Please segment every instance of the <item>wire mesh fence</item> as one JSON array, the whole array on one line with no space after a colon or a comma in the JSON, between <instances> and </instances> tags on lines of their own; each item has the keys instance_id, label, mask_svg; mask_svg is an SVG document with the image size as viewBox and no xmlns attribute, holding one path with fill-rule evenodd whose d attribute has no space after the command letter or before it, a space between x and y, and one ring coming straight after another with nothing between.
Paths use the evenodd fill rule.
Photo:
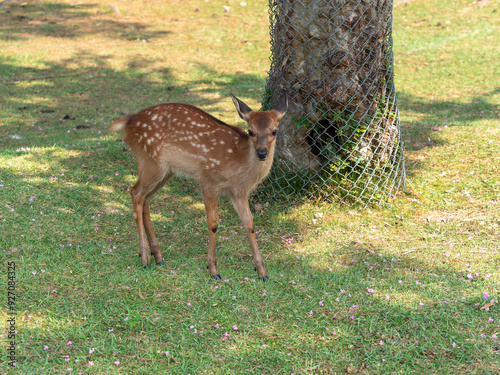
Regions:
<instances>
[{"instance_id":1,"label":"wire mesh fence","mask_svg":"<svg viewBox=\"0 0 500 375\"><path fill-rule=\"evenodd\" d=\"M395 196L405 185L404 155L394 82L392 43L392 1L382 0L270 0L271 67L263 100L263 109L271 109L285 90L288 94L289 102L288 112L281 121L276 146L276 159L269 177L257 193L260 200L278 199L288 201L310 199L336 200L349 205L360 203L365 206L372 203L380 204Z\"/></svg>"}]
</instances>

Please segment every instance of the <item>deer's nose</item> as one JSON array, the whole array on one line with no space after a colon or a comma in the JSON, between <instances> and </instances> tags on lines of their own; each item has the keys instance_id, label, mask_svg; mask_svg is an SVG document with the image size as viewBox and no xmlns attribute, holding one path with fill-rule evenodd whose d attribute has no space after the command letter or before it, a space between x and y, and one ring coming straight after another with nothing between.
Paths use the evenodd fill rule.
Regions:
<instances>
[{"instance_id":1,"label":"deer's nose","mask_svg":"<svg viewBox=\"0 0 500 375\"><path fill-rule=\"evenodd\" d=\"M265 160L266 159L268 155L268 151L265 149L259 149L255 152L257 153L257 157L261 160Z\"/></svg>"}]
</instances>

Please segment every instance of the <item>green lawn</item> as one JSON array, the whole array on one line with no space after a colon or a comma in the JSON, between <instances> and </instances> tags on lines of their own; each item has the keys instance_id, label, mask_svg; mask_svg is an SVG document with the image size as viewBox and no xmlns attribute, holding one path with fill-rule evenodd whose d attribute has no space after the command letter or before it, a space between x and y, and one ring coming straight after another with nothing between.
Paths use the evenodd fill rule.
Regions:
<instances>
[{"instance_id":1,"label":"green lawn","mask_svg":"<svg viewBox=\"0 0 500 375\"><path fill-rule=\"evenodd\" d=\"M253 269L250 248L237 215L226 198L219 203L218 262L223 282L211 280L206 271L207 232L202 198L196 183L177 177L154 197L151 207L153 223L168 266L142 270L129 190L136 180L135 159L118 135L107 131L108 124L117 117L166 100L192 103L229 123L243 126L228 95L232 92L254 108L259 108L270 62L267 2L213 1L113 1L30 1L13 0L0 9L0 206L3 302L0 309L2 345L9 348L9 318L15 313L16 368L9 367L8 350L2 350L0 374L38 374L229 374L498 374L500 370L500 212L500 82L499 75L500 15L497 2L417 0L395 5L393 33L397 92L407 162L407 191L384 207L347 208L342 205L308 201L291 208L274 201L255 214L255 227L271 281L262 284ZM15 282L15 300L9 300L8 287Z\"/></svg>"}]
</instances>

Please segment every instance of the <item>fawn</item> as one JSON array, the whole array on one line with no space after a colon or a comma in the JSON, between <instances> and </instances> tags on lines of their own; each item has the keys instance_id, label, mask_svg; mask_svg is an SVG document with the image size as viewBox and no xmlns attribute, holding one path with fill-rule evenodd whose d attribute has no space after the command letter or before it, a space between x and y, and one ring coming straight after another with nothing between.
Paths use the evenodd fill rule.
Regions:
<instances>
[{"instance_id":1,"label":"fawn","mask_svg":"<svg viewBox=\"0 0 500 375\"><path fill-rule=\"evenodd\" d=\"M110 126L111 131L123 131L125 140L130 146L137 159L138 167L138 181L131 189L134 217L139 232L139 247L142 265L146 268L150 268L150 254L148 250L148 244L157 264L165 265L151 222L149 205L152 197L175 173L191 177L199 182L206 212L209 238L207 268L211 276L216 279L221 279L217 266L215 241L218 224L218 199L220 194L228 195L240 217L248 237L252 252L254 265L259 277L264 280L268 278L257 243L254 230L253 219L248 202L249 193L267 176L272 165L278 124L288 107L286 92L271 111L253 111L242 101L231 95L234 104L239 115L248 125L248 133L237 127L226 124L200 109L191 105L178 103L163 103L144 109L136 114L116 119Z\"/></svg>"}]
</instances>

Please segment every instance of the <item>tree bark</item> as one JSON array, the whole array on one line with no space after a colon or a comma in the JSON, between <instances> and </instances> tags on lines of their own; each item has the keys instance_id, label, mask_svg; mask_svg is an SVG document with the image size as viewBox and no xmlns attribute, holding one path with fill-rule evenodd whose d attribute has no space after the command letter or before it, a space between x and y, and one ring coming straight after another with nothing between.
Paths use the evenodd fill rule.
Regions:
<instances>
[{"instance_id":1,"label":"tree bark","mask_svg":"<svg viewBox=\"0 0 500 375\"><path fill-rule=\"evenodd\" d=\"M278 161L290 171L305 170L319 170L333 158L363 160L374 165L381 165L393 158L400 141L400 136L393 80L392 42L391 38L392 22L392 0L280 0L271 2L272 63L264 100L264 107L275 104L284 90L289 94L288 112L281 122L277 143Z\"/></svg>"}]
</instances>

